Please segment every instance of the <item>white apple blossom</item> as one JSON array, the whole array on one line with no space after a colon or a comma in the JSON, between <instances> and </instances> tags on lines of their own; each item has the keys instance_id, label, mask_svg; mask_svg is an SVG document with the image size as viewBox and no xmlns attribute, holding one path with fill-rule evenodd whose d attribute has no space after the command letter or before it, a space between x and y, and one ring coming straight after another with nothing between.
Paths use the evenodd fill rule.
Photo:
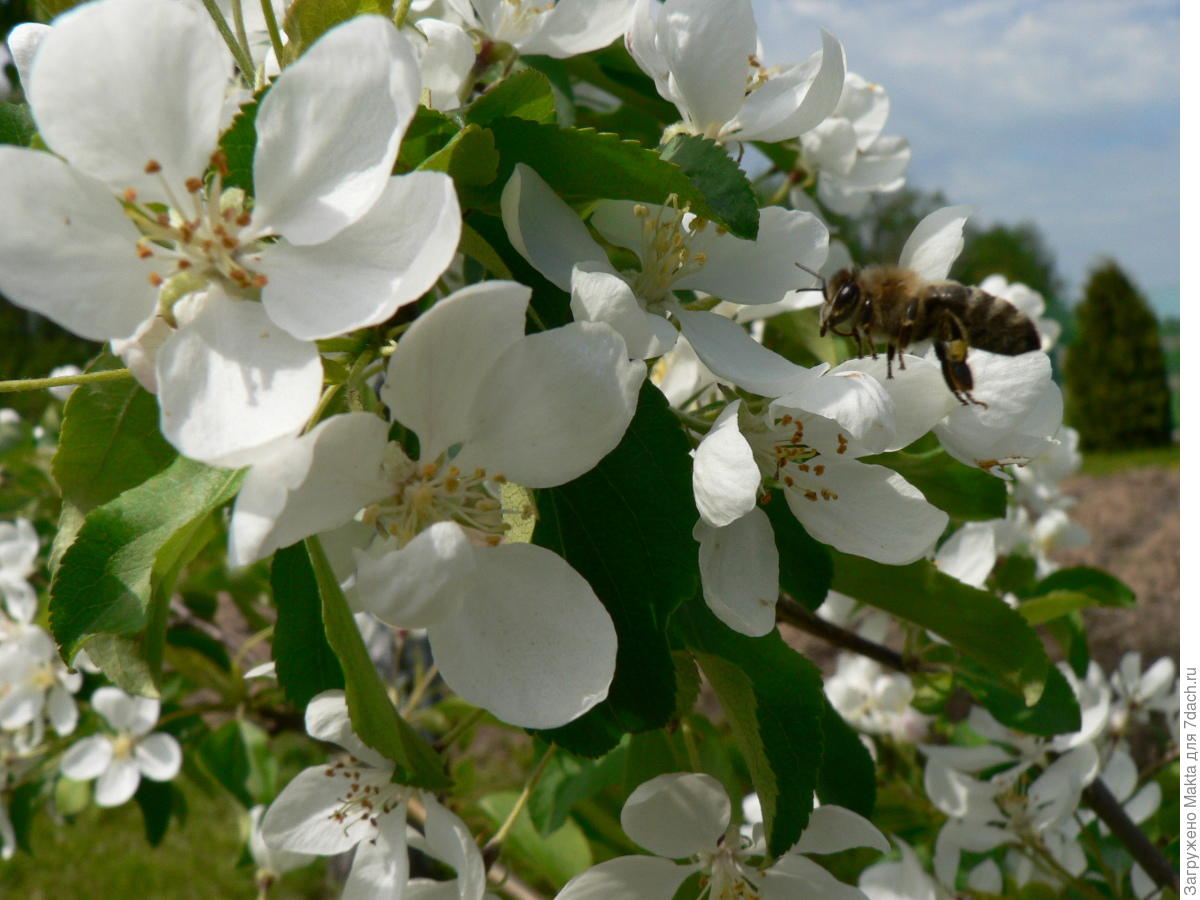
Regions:
<instances>
[{"instance_id":1,"label":"white apple blossom","mask_svg":"<svg viewBox=\"0 0 1200 900\"><path fill-rule=\"evenodd\" d=\"M461 223L451 180L438 172L391 176L394 155L419 98L420 77L409 45L386 18L365 15L329 30L274 82L258 108L253 206L239 189L222 190L223 158L215 154L232 60L207 16L195 5L148 0L96 0L60 16L37 50L28 91L41 136L59 156L15 147L0 147L0 199L23 214L0 225L0 287L8 297L87 338L112 341L159 396L163 432L184 454L213 464L242 466L275 441L292 436L304 426L320 395L323 368L313 341L382 321L429 288L454 255Z\"/></svg>"},{"instance_id":2,"label":"white apple blossom","mask_svg":"<svg viewBox=\"0 0 1200 900\"><path fill-rule=\"evenodd\" d=\"M413 22L413 28L403 30L417 56L424 91L428 91L427 102L431 108L442 111L454 110L463 104L471 87L470 76L476 61L476 47L470 35L458 24L435 18L421 18Z\"/></svg>"},{"instance_id":3,"label":"white apple blossom","mask_svg":"<svg viewBox=\"0 0 1200 900\"><path fill-rule=\"evenodd\" d=\"M876 863L864 869L859 878L859 889L871 900L950 900L950 895L927 873L911 847L900 839L893 837L892 842L900 848L901 856L899 860L890 860Z\"/></svg>"},{"instance_id":4,"label":"white apple blossom","mask_svg":"<svg viewBox=\"0 0 1200 900\"><path fill-rule=\"evenodd\" d=\"M601 201L590 222L605 239L638 255L640 268L619 273L574 211L529 167L518 163L502 194L503 221L513 246L552 283L571 293L571 309L577 321L605 321L622 334L633 358L652 358L672 349L678 333L665 316L679 312L674 290L700 290L739 304L772 304L797 285L796 261L817 269L824 260L829 234L812 214L772 207L761 210L759 237L753 241L740 239L677 206L660 206L622 201ZM711 358L722 350L709 351L697 346L707 335L697 327L688 336L697 353L712 368ZM734 326L723 317L708 313L692 313L699 323L711 317ZM743 333L736 341L753 342Z\"/></svg>"},{"instance_id":5,"label":"white apple blossom","mask_svg":"<svg viewBox=\"0 0 1200 900\"><path fill-rule=\"evenodd\" d=\"M824 681L826 696L841 716L857 729L874 734L886 734L898 740L912 743L926 736L929 719L912 708L915 691L910 677L903 673L886 670L876 661L857 654L843 653L838 656L835 672Z\"/></svg>"},{"instance_id":6,"label":"white apple blossom","mask_svg":"<svg viewBox=\"0 0 1200 900\"><path fill-rule=\"evenodd\" d=\"M25 623L31 622L36 615L37 605L37 594L27 580L34 572L40 542L31 523L22 517L10 522L0 522L0 594L3 598L3 605L9 617L16 622Z\"/></svg>"},{"instance_id":7,"label":"white apple blossom","mask_svg":"<svg viewBox=\"0 0 1200 900\"><path fill-rule=\"evenodd\" d=\"M266 811L264 805L256 805L249 810L249 835L247 841L248 848L256 867L256 881L261 890L266 890L282 875L310 864L315 859L313 855L272 848L266 843L262 833L262 819Z\"/></svg>"},{"instance_id":8,"label":"white apple blossom","mask_svg":"<svg viewBox=\"0 0 1200 900\"><path fill-rule=\"evenodd\" d=\"M566 58L605 47L626 30L631 11L631 0L469 0L469 3L453 3L455 11L469 16L469 26L480 33L484 40L510 46L518 53L524 55L544 55L556 58Z\"/></svg>"},{"instance_id":9,"label":"white apple blossom","mask_svg":"<svg viewBox=\"0 0 1200 900\"><path fill-rule=\"evenodd\" d=\"M659 94L677 107L683 120L663 137L682 132L700 135L719 142L759 140L773 142L796 137L812 129L834 111L841 93L845 71L845 55L839 40L822 30L822 48L803 63L770 67L761 63L757 29L750 0L669 0L661 5L651 0L638 0L626 39L627 48L642 70L653 78Z\"/></svg>"},{"instance_id":10,"label":"white apple blossom","mask_svg":"<svg viewBox=\"0 0 1200 900\"><path fill-rule=\"evenodd\" d=\"M58 735L64 736L73 732L78 722L78 713L73 696L81 687L82 677L79 673L70 671L60 659L54 642L48 633L38 626L30 623L18 623L18 629L0 637L0 729L23 732L17 739L22 748L38 747L44 739L44 726L47 721Z\"/></svg>"},{"instance_id":11,"label":"white apple blossom","mask_svg":"<svg viewBox=\"0 0 1200 900\"><path fill-rule=\"evenodd\" d=\"M1169 657L1160 657L1143 672L1141 654L1135 650L1125 653L1110 678L1113 695L1109 718L1109 729L1116 734L1123 734L1130 724L1148 722L1153 712L1160 712L1169 717L1178 707L1178 692L1174 661Z\"/></svg>"},{"instance_id":12,"label":"white apple blossom","mask_svg":"<svg viewBox=\"0 0 1200 900\"><path fill-rule=\"evenodd\" d=\"M856 73L847 73L839 102L831 115L813 129L801 136L804 166L817 169L817 196L827 208L840 215L860 215L873 194L892 192L903 186L911 152L907 140L901 137L883 137L882 132L890 107L888 96L881 86L867 81ZM798 184L791 192L794 199L804 189Z\"/></svg>"},{"instance_id":13,"label":"white apple blossom","mask_svg":"<svg viewBox=\"0 0 1200 900\"><path fill-rule=\"evenodd\" d=\"M96 779L95 802L100 807L115 807L123 804L134 796L142 777L155 781L170 781L178 774L182 761L182 751L175 738L164 732L151 732L159 717L160 703L157 699L131 696L117 688L106 686L96 689L90 699L91 707L105 719L114 733L92 735L73 744L63 756L60 768L66 777L81 781Z\"/></svg>"},{"instance_id":14,"label":"white apple blossom","mask_svg":"<svg viewBox=\"0 0 1200 900\"><path fill-rule=\"evenodd\" d=\"M354 859L342 896L401 899L457 897L461 900L482 900L486 877L481 855L465 825L431 795L392 782L394 765L364 743L353 732L343 691L331 690L317 695L309 703L305 715L306 730L313 738L342 747L348 756L333 762L305 769L286 786L261 819L261 836L270 854L334 855L355 849ZM451 882L436 882L425 879L410 879L408 849L411 845L455 868L458 877ZM407 825L409 801L418 798L427 813L424 837Z\"/></svg>"},{"instance_id":15,"label":"white apple blossom","mask_svg":"<svg viewBox=\"0 0 1200 900\"><path fill-rule=\"evenodd\" d=\"M730 826L731 804L724 788L714 777L701 773L674 773L657 776L639 786L628 798L620 815L624 833L655 856L624 856L604 862L571 879L555 900L599 900L619 897L623 900L670 900L687 877L700 872L707 885L705 896L715 900L762 897L766 900L802 897L817 900L861 900L865 895L833 877L827 870L808 859L806 855L832 853L854 847L869 847L885 852L890 848L886 839L869 821L843 807L825 805L815 809L799 841L767 868L760 859L766 852L760 824L753 829L753 838L744 837L736 826ZM680 865L671 860L687 858L691 861Z\"/></svg>"},{"instance_id":16,"label":"white apple blossom","mask_svg":"<svg viewBox=\"0 0 1200 900\"><path fill-rule=\"evenodd\" d=\"M585 580L555 553L532 544L500 543L506 530L498 486L508 479L532 489L559 485L588 471L619 442L635 410L645 365L629 361L622 338L605 324L582 322L526 337L523 324L531 290L515 283L494 281L473 285L441 300L404 333L391 358L382 395L394 418L418 436L421 454L414 460L387 438L388 424L372 414L352 413L333 417L250 470L234 508L230 560L243 565L309 535L337 528L357 515L377 532L372 548L358 555L357 598L361 605L396 627L427 629L435 661L451 689L510 723L545 729L573 719L605 698L615 662L616 637L609 617Z\"/></svg>"},{"instance_id":17,"label":"white apple blossom","mask_svg":"<svg viewBox=\"0 0 1200 900\"><path fill-rule=\"evenodd\" d=\"M701 519L693 532L700 544L700 567L705 600L719 618L734 629L756 637L773 629L779 562L769 518L757 505L764 492L780 491L791 512L814 538L845 552L892 564L910 563L930 550L949 520L945 513L930 505L916 488L893 470L857 461L859 456L907 445L935 422L940 408L906 403L907 394L890 394L878 380L857 370L857 360L832 369L797 370L789 394L774 401L765 411L753 414L741 399L726 405L696 449L692 485ZM904 391L941 381L934 365L913 356Z\"/></svg>"}]
</instances>

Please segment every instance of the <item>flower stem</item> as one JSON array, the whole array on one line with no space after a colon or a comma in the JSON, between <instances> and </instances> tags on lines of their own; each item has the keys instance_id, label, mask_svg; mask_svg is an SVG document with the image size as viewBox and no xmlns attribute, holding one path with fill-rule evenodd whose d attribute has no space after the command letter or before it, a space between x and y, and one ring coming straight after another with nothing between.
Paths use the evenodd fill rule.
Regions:
<instances>
[{"instance_id":1,"label":"flower stem","mask_svg":"<svg viewBox=\"0 0 1200 900\"><path fill-rule=\"evenodd\" d=\"M496 833L485 845L482 851L486 862L494 859L507 835L515 824L521 812L525 807L534 789L556 749L556 745L551 745L545 752L527 781L508 816Z\"/></svg>"},{"instance_id":2,"label":"flower stem","mask_svg":"<svg viewBox=\"0 0 1200 900\"><path fill-rule=\"evenodd\" d=\"M443 752L447 749L463 734L476 724L486 714L486 710L481 708L475 710L446 732L435 744L435 749L439 752Z\"/></svg>"},{"instance_id":3,"label":"flower stem","mask_svg":"<svg viewBox=\"0 0 1200 900\"><path fill-rule=\"evenodd\" d=\"M243 79L249 86L255 69L252 60L239 44L237 39L216 4L216 0L202 0L204 6L231 52L242 74Z\"/></svg>"},{"instance_id":4,"label":"flower stem","mask_svg":"<svg viewBox=\"0 0 1200 900\"><path fill-rule=\"evenodd\" d=\"M437 676L438 672L436 664L428 668L414 686L412 691L401 712L401 717L407 720L412 715Z\"/></svg>"},{"instance_id":5,"label":"flower stem","mask_svg":"<svg viewBox=\"0 0 1200 900\"><path fill-rule=\"evenodd\" d=\"M29 379L5 381L0 381L0 393L40 390L60 386L71 386L98 382L117 381L132 377L132 373L126 368L115 369L74 375L50 377L38 379Z\"/></svg>"},{"instance_id":6,"label":"flower stem","mask_svg":"<svg viewBox=\"0 0 1200 900\"><path fill-rule=\"evenodd\" d=\"M411 0L401 0L397 5L394 17L394 23L399 28L403 27L411 6Z\"/></svg>"},{"instance_id":7,"label":"flower stem","mask_svg":"<svg viewBox=\"0 0 1200 900\"><path fill-rule=\"evenodd\" d=\"M273 7L272 0L261 0L261 5L273 49L280 67L284 67L284 47L280 30Z\"/></svg>"},{"instance_id":8,"label":"flower stem","mask_svg":"<svg viewBox=\"0 0 1200 900\"><path fill-rule=\"evenodd\" d=\"M231 10L237 40L246 58L253 60L245 26L244 17L242 6L242 0L231 0ZM248 79L253 76L253 71L247 74Z\"/></svg>"}]
</instances>

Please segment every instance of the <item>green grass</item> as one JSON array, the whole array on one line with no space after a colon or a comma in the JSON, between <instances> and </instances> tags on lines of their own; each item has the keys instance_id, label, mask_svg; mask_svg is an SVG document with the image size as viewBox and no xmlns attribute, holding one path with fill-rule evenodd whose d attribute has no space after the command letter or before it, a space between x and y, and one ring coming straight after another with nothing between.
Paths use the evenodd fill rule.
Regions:
<instances>
[{"instance_id":1,"label":"green grass","mask_svg":"<svg viewBox=\"0 0 1200 900\"><path fill-rule=\"evenodd\" d=\"M1179 445L1172 445L1167 447L1139 448L1125 451L1105 452L1084 452L1083 457L1082 473L1088 475L1105 475L1130 469L1151 467L1179 469Z\"/></svg>"},{"instance_id":2,"label":"green grass","mask_svg":"<svg viewBox=\"0 0 1200 900\"><path fill-rule=\"evenodd\" d=\"M252 900L257 896L253 866L236 867L243 852L238 806L224 793L207 792L182 780L176 783L187 797L187 819L183 825L174 820L159 847L150 847L145 838L140 810L134 802L113 810L89 809L65 823L56 823L39 809L31 837L34 856L19 853L9 862L0 862L0 895L27 900L112 900L119 897L146 900L207 900L211 898ZM319 859L316 864L285 876L269 896L283 900L312 900L335 896L337 891L324 888L324 864Z\"/></svg>"}]
</instances>

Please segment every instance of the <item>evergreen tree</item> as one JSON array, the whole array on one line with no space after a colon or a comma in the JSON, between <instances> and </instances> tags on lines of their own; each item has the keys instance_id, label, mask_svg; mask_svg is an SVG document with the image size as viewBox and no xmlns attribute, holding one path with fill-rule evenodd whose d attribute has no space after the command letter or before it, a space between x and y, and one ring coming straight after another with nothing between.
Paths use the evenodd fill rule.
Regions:
<instances>
[{"instance_id":1,"label":"evergreen tree","mask_svg":"<svg viewBox=\"0 0 1200 900\"><path fill-rule=\"evenodd\" d=\"M1068 350L1065 364L1066 420L1080 432L1083 448L1112 450L1171 443L1171 399L1157 320L1145 299L1112 259L1102 262L1090 275L1083 300L1077 309L1077 338Z\"/></svg>"}]
</instances>

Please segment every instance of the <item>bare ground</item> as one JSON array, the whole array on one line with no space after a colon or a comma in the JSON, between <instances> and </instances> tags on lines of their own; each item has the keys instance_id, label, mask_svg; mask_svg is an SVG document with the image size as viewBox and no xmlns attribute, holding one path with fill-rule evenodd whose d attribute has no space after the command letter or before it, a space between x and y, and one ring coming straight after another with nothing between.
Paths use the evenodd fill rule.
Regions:
<instances>
[{"instance_id":1,"label":"bare ground","mask_svg":"<svg viewBox=\"0 0 1200 900\"><path fill-rule=\"evenodd\" d=\"M1063 483L1064 492L1079 499L1069 514L1091 532L1092 541L1087 547L1058 553L1055 558L1064 566L1086 565L1102 569L1123 580L1137 595L1137 605L1130 609L1094 609L1086 612L1092 657L1110 671L1127 650L1140 650L1144 666L1164 654L1179 659L1180 548L1179 469L1137 468L1099 476L1076 475Z\"/></svg>"}]
</instances>

